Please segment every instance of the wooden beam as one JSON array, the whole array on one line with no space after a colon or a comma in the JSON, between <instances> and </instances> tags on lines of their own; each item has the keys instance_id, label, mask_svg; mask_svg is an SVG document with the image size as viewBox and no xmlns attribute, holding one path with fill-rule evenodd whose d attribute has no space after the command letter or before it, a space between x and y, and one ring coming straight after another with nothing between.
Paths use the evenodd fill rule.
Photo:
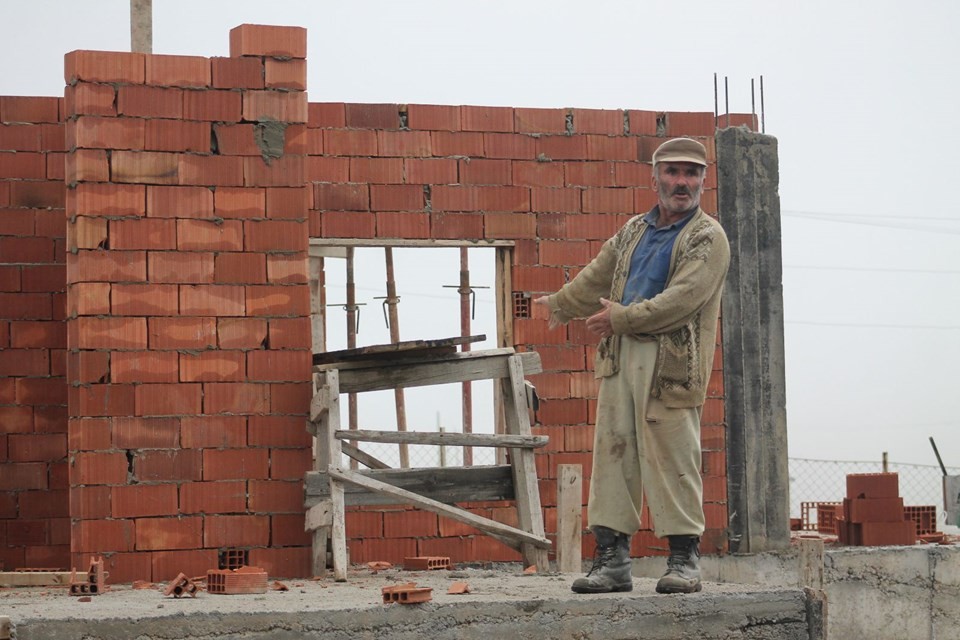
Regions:
<instances>
[{"instance_id":1,"label":"wooden beam","mask_svg":"<svg viewBox=\"0 0 960 640\"><path fill-rule=\"evenodd\" d=\"M548 444L549 436L533 436L482 434L475 434L424 432L406 432L357 430L348 432L339 432L334 436L342 440L348 440L397 444L398 443L424 445L455 446L502 447L517 448L539 448Z\"/></svg>"},{"instance_id":2,"label":"wooden beam","mask_svg":"<svg viewBox=\"0 0 960 640\"><path fill-rule=\"evenodd\" d=\"M383 238L373 239L310 238L310 244L311 252L316 247L372 247L376 248L387 247L450 247L454 248L463 247L477 248L492 247L511 247L515 245L514 240L457 240L435 239L387 239Z\"/></svg>"},{"instance_id":3,"label":"wooden beam","mask_svg":"<svg viewBox=\"0 0 960 640\"><path fill-rule=\"evenodd\" d=\"M68 585L70 582L71 572L66 571L62 572L58 571L39 571L7 572L0 572L0 587L56 586Z\"/></svg>"},{"instance_id":4,"label":"wooden beam","mask_svg":"<svg viewBox=\"0 0 960 640\"><path fill-rule=\"evenodd\" d=\"M380 469L360 470L359 474L423 495L433 500L447 504L463 502L513 500L515 496L510 465L489 466L407 469ZM351 506L360 505L407 504L408 502L347 484L344 488L344 503ZM323 470L306 473L305 481L306 507L329 498L329 477Z\"/></svg>"},{"instance_id":5,"label":"wooden beam","mask_svg":"<svg viewBox=\"0 0 960 640\"><path fill-rule=\"evenodd\" d=\"M377 458L361 450L357 447L346 442L341 442L342 453L364 465L371 469L388 469L391 467ZM342 431L335 435L339 438Z\"/></svg>"},{"instance_id":6,"label":"wooden beam","mask_svg":"<svg viewBox=\"0 0 960 640\"><path fill-rule=\"evenodd\" d=\"M582 467L578 464L561 464L556 467L558 471L557 490L557 544L556 555L558 571L562 573L578 573L582 571L582 532L583 524Z\"/></svg>"},{"instance_id":7,"label":"wooden beam","mask_svg":"<svg viewBox=\"0 0 960 640\"><path fill-rule=\"evenodd\" d=\"M548 549L552 543L546 538L529 533L492 520L481 517L458 508L447 505L351 471L339 469L331 466L328 472L331 477L343 482L356 485L366 489L404 500L410 504L469 525L481 531L508 538L515 539L538 548Z\"/></svg>"}]
</instances>

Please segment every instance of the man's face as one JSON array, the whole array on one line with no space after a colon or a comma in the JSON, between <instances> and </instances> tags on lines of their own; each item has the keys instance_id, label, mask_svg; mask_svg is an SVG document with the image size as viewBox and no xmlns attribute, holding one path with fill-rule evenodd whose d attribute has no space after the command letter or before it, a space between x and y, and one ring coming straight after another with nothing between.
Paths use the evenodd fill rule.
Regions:
<instances>
[{"instance_id":1,"label":"man's face","mask_svg":"<svg viewBox=\"0 0 960 640\"><path fill-rule=\"evenodd\" d=\"M691 211L699 205L703 189L704 173L703 168L698 164L687 162L662 162L657 164L657 171L653 177L653 186L658 192L660 209L666 213L674 215Z\"/></svg>"}]
</instances>

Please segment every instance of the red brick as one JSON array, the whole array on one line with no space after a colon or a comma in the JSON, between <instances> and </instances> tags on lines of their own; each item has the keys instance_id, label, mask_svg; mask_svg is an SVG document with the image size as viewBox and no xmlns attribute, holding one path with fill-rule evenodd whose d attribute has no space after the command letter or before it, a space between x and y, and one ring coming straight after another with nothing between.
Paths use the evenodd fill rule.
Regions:
<instances>
[{"instance_id":1,"label":"red brick","mask_svg":"<svg viewBox=\"0 0 960 640\"><path fill-rule=\"evenodd\" d=\"M32 125L12 125L0 124L0 150L7 151L26 151L41 152L40 135L41 131L40 127Z\"/></svg>"},{"instance_id":2,"label":"red brick","mask_svg":"<svg viewBox=\"0 0 960 640\"><path fill-rule=\"evenodd\" d=\"M564 135L544 135L537 139L536 150L539 158L544 158L552 160L576 160L588 158L588 137L581 135L568 136Z\"/></svg>"},{"instance_id":3,"label":"red brick","mask_svg":"<svg viewBox=\"0 0 960 640\"><path fill-rule=\"evenodd\" d=\"M713 112L667 112L666 117L666 137L684 136L688 137L703 136L713 136L716 128L715 118Z\"/></svg>"},{"instance_id":4,"label":"red brick","mask_svg":"<svg viewBox=\"0 0 960 640\"><path fill-rule=\"evenodd\" d=\"M434 238L444 238L461 240L465 238L483 238L483 216L479 214L465 213L435 213L430 216L430 235Z\"/></svg>"},{"instance_id":5,"label":"red brick","mask_svg":"<svg viewBox=\"0 0 960 640\"><path fill-rule=\"evenodd\" d=\"M634 203L633 190L627 189L618 189L590 188L583 191L583 213L634 213Z\"/></svg>"},{"instance_id":6,"label":"red brick","mask_svg":"<svg viewBox=\"0 0 960 640\"><path fill-rule=\"evenodd\" d=\"M262 59L253 57L234 58L220 57L214 57L210 59L211 69L212 86L219 89L260 89L264 87L264 64Z\"/></svg>"},{"instance_id":7,"label":"red brick","mask_svg":"<svg viewBox=\"0 0 960 640\"><path fill-rule=\"evenodd\" d=\"M307 82L306 63L305 59L291 59L285 60L273 58L265 58L265 85L269 88L279 88L305 91Z\"/></svg>"},{"instance_id":8,"label":"red brick","mask_svg":"<svg viewBox=\"0 0 960 640\"><path fill-rule=\"evenodd\" d=\"M310 314L310 295L308 287L302 286L278 286L267 285L263 286L246 286L246 316L306 316Z\"/></svg>"},{"instance_id":9,"label":"red brick","mask_svg":"<svg viewBox=\"0 0 960 640\"><path fill-rule=\"evenodd\" d=\"M403 182L404 168L404 160L400 158L349 158L349 181L355 183L398 184Z\"/></svg>"},{"instance_id":10,"label":"red brick","mask_svg":"<svg viewBox=\"0 0 960 640\"><path fill-rule=\"evenodd\" d=\"M311 553L310 547L264 548L250 549L250 561L252 565L262 567L270 576L283 577L310 577Z\"/></svg>"},{"instance_id":11,"label":"red brick","mask_svg":"<svg viewBox=\"0 0 960 640\"><path fill-rule=\"evenodd\" d=\"M79 83L65 88L65 112L67 116L78 115L101 115L105 116L116 115L115 94L115 87L108 84Z\"/></svg>"},{"instance_id":12,"label":"red brick","mask_svg":"<svg viewBox=\"0 0 960 640\"><path fill-rule=\"evenodd\" d=\"M181 155L179 165L179 181L181 185L223 186L242 186L244 182L244 166L242 157L226 156Z\"/></svg>"},{"instance_id":13,"label":"red brick","mask_svg":"<svg viewBox=\"0 0 960 640\"><path fill-rule=\"evenodd\" d=\"M626 162L613 162L615 175L614 186L622 186L646 188L651 188L652 168L649 164L644 163ZM599 185L602 186L612 186L610 185Z\"/></svg>"},{"instance_id":14,"label":"red brick","mask_svg":"<svg viewBox=\"0 0 960 640\"><path fill-rule=\"evenodd\" d=\"M846 478L847 498L895 498L899 496L899 477L897 473L866 473L862 474L848 474Z\"/></svg>"},{"instance_id":15,"label":"red brick","mask_svg":"<svg viewBox=\"0 0 960 640\"><path fill-rule=\"evenodd\" d=\"M110 149L115 150L140 150L144 148L145 140L145 121L137 118L121 118L90 116L84 115L67 124L66 129L67 144L69 147Z\"/></svg>"},{"instance_id":16,"label":"red brick","mask_svg":"<svg viewBox=\"0 0 960 640\"><path fill-rule=\"evenodd\" d=\"M175 418L156 418L118 417L111 420L113 449L171 448L179 447L179 420Z\"/></svg>"},{"instance_id":17,"label":"red brick","mask_svg":"<svg viewBox=\"0 0 960 640\"><path fill-rule=\"evenodd\" d=\"M371 209L377 211L418 211L423 209L425 197L423 189L420 185L370 185L370 201Z\"/></svg>"},{"instance_id":18,"label":"red brick","mask_svg":"<svg viewBox=\"0 0 960 640\"><path fill-rule=\"evenodd\" d=\"M183 119L223 122L240 122L242 114L242 98L239 92L224 90L206 90L204 91L187 91L183 93Z\"/></svg>"},{"instance_id":19,"label":"red brick","mask_svg":"<svg viewBox=\"0 0 960 640\"><path fill-rule=\"evenodd\" d=\"M564 185L571 186L611 187L616 185L615 163L609 162L589 162L573 161L560 164L564 169Z\"/></svg>"},{"instance_id":20,"label":"red brick","mask_svg":"<svg viewBox=\"0 0 960 640\"><path fill-rule=\"evenodd\" d=\"M306 183L325 182L348 182L350 173L350 159L343 157L328 157L310 156L305 159L305 165L304 180Z\"/></svg>"},{"instance_id":21,"label":"red brick","mask_svg":"<svg viewBox=\"0 0 960 640\"><path fill-rule=\"evenodd\" d=\"M270 387L266 384L240 383L204 383L204 401L203 413L210 414L224 413L237 414L257 414L268 413L270 409Z\"/></svg>"},{"instance_id":22,"label":"red brick","mask_svg":"<svg viewBox=\"0 0 960 640\"><path fill-rule=\"evenodd\" d=\"M311 360L311 355L309 351L269 350L265 351L251 351L247 353L247 377L253 381L298 381L310 378Z\"/></svg>"},{"instance_id":23,"label":"red brick","mask_svg":"<svg viewBox=\"0 0 960 640\"><path fill-rule=\"evenodd\" d=\"M197 384L171 383L173 384L143 384L136 387L136 416L193 415L201 413L202 396L201 385Z\"/></svg>"},{"instance_id":24,"label":"red brick","mask_svg":"<svg viewBox=\"0 0 960 640\"><path fill-rule=\"evenodd\" d=\"M201 480L202 456L199 450L165 449L167 450L143 450L136 452L134 459L134 478L140 482L182 482L197 481Z\"/></svg>"},{"instance_id":25,"label":"red brick","mask_svg":"<svg viewBox=\"0 0 960 640\"><path fill-rule=\"evenodd\" d=\"M266 258L265 254L245 253L221 253L215 256L215 279L216 283L238 284L263 283L267 282Z\"/></svg>"},{"instance_id":26,"label":"red brick","mask_svg":"<svg viewBox=\"0 0 960 640\"><path fill-rule=\"evenodd\" d=\"M219 513L242 512L246 511L247 494L246 481L241 481L183 483L180 490L180 504L179 511L186 514L203 513Z\"/></svg>"},{"instance_id":27,"label":"red brick","mask_svg":"<svg viewBox=\"0 0 960 640\"><path fill-rule=\"evenodd\" d=\"M276 414L285 414L306 415L313 395L313 390L310 382L305 382L295 383L280 383L271 385L271 411ZM299 476L292 476L303 478L302 472ZM309 459L305 462L309 465Z\"/></svg>"},{"instance_id":28,"label":"red brick","mask_svg":"<svg viewBox=\"0 0 960 640\"><path fill-rule=\"evenodd\" d=\"M110 370L111 377L110 381L115 383L178 382L178 354L174 352L153 352L131 351L129 352L113 352L111 357Z\"/></svg>"},{"instance_id":29,"label":"red brick","mask_svg":"<svg viewBox=\"0 0 960 640\"><path fill-rule=\"evenodd\" d=\"M517 108L514 111L514 131L525 133L566 133L566 128L567 110L557 109Z\"/></svg>"},{"instance_id":30,"label":"red brick","mask_svg":"<svg viewBox=\"0 0 960 640\"><path fill-rule=\"evenodd\" d=\"M578 133L617 135L624 134L624 112L619 110L579 109L573 109L573 128Z\"/></svg>"},{"instance_id":31,"label":"red brick","mask_svg":"<svg viewBox=\"0 0 960 640\"><path fill-rule=\"evenodd\" d=\"M63 460L67 453L67 445L66 434L15 434L8 435L9 461L18 463L25 462L45 462ZM27 516L22 511L23 504L21 495L21 517Z\"/></svg>"},{"instance_id":32,"label":"red brick","mask_svg":"<svg viewBox=\"0 0 960 640\"><path fill-rule=\"evenodd\" d=\"M5 375L16 376L49 375L49 349L6 349L0 352L0 369Z\"/></svg>"},{"instance_id":33,"label":"red brick","mask_svg":"<svg viewBox=\"0 0 960 640\"><path fill-rule=\"evenodd\" d=\"M105 352L86 352L71 352L68 361L68 378L71 382L88 383L95 383L106 382L110 372L109 365L109 354Z\"/></svg>"},{"instance_id":34,"label":"red brick","mask_svg":"<svg viewBox=\"0 0 960 640\"><path fill-rule=\"evenodd\" d=\"M169 582L182 573L189 576L196 576L205 575L209 568L217 566L218 554L217 550L211 549L205 550L200 549L196 550L170 551L154 551L149 554L152 570L152 580L156 582Z\"/></svg>"},{"instance_id":35,"label":"red brick","mask_svg":"<svg viewBox=\"0 0 960 640\"><path fill-rule=\"evenodd\" d=\"M307 283L309 266L306 252L294 254L268 254L267 259L267 278L270 283L287 284Z\"/></svg>"},{"instance_id":36,"label":"red brick","mask_svg":"<svg viewBox=\"0 0 960 640\"><path fill-rule=\"evenodd\" d=\"M8 178L34 180L44 179L46 175L44 156L38 153L18 152L5 152L0 154L0 174Z\"/></svg>"},{"instance_id":37,"label":"red brick","mask_svg":"<svg viewBox=\"0 0 960 640\"><path fill-rule=\"evenodd\" d=\"M258 156L262 153L260 148L257 144L254 135L254 124L242 124L214 125L213 129L217 142L217 149L220 154L231 156L238 155Z\"/></svg>"},{"instance_id":38,"label":"red brick","mask_svg":"<svg viewBox=\"0 0 960 640\"><path fill-rule=\"evenodd\" d=\"M150 282L159 283L168 282L179 283L212 283L214 279L214 255L210 253L152 251L147 254L148 258L147 262Z\"/></svg>"},{"instance_id":39,"label":"red brick","mask_svg":"<svg viewBox=\"0 0 960 640\"><path fill-rule=\"evenodd\" d=\"M269 320L269 345L275 349L298 348L311 348L311 323L308 317L300 318L277 318Z\"/></svg>"},{"instance_id":40,"label":"red brick","mask_svg":"<svg viewBox=\"0 0 960 640\"><path fill-rule=\"evenodd\" d=\"M305 447L290 449L271 449L270 454L271 461L270 468L270 479L297 480L302 479L307 472L311 471L313 467L311 448ZM308 400L299 414L303 416L308 405Z\"/></svg>"},{"instance_id":41,"label":"red brick","mask_svg":"<svg viewBox=\"0 0 960 640\"><path fill-rule=\"evenodd\" d=\"M244 177L244 185L251 187L297 187L304 184L304 156L298 155L286 155L267 164L262 157L242 157Z\"/></svg>"},{"instance_id":42,"label":"red brick","mask_svg":"<svg viewBox=\"0 0 960 640\"><path fill-rule=\"evenodd\" d=\"M376 215L368 212L334 211L326 211L321 218L322 232L321 237L335 238L339 237L350 238L373 238L376 233Z\"/></svg>"},{"instance_id":43,"label":"red brick","mask_svg":"<svg viewBox=\"0 0 960 640\"><path fill-rule=\"evenodd\" d=\"M208 515L204 520L204 546L211 547L234 547L265 546L270 543L270 522L268 516L240 515L233 515L225 516L221 515L213 516Z\"/></svg>"},{"instance_id":44,"label":"red brick","mask_svg":"<svg viewBox=\"0 0 960 640\"><path fill-rule=\"evenodd\" d=\"M66 328L65 323L58 321L46 322L33 320L15 321L10 323L10 332L9 347L16 349L57 348L66 349Z\"/></svg>"},{"instance_id":45,"label":"red brick","mask_svg":"<svg viewBox=\"0 0 960 640\"><path fill-rule=\"evenodd\" d=\"M262 347L267 337L267 323L264 319L252 318L222 318L217 320L218 344L221 349L254 349Z\"/></svg>"},{"instance_id":46,"label":"red brick","mask_svg":"<svg viewBox=\"0 0 960 640\"><path fill-rule=\"evenodd\" d=\"M52 295L45 293L0 293L0 308L8 309L5 313L9 319L35 319L48 320L53 318Z\"/></svg>"},{"instance_id":47,"label":"red brick","mask_svg":"<svg viewBox=\"0 0 960 640\"><path fill-rule=\"evenodd\" d=\"M230 30L230 57L251 56L258 56L306 58L307 46L306 29L301 27L273 26L250 24L242 24Z\"/></svg>"},{"instance_id":48,"label":"red brick","mask_svg":"<svg viewBox=\"0 0 960 640\"><path fill-rule=\"evenodd\" d=\"M486 185L507 185L512 184L512 169L510 160L496 159L471 159L459 160L459 182L463 184Z\"/></svg>"},{"instance_id":49,"label":"red brick","mask_svg":"<svg viewBox=\"0 0 960 640\"><path fill-rule=\"evenodd\" d=\"M145 56L141 53L128 53L76 50L65 54L65 81L69 86L79 81L114 83L143 83L145 78Z\"/></svg>"},{"instance_id":50,"label":"red brick","mask_svg":"<svg viewBox=\"0 0 960 640\"><path fill-rule=\"evenodd\" d=\"M146 318L121 318L79 317L72 322L77 327L78 335L78 341L70 346L74 348L85 349L146 349L147 343Z\"/></svg>"},{"instance_id":51,"label":"red brick","mask_svg":"<svg viewBox=\"0 0 960 640\"><path fill-rule=\"evenodd\" d=\"M117 518L130 518L148 516L159 516L177 513L178 505L178 497L177 484L169 484L120 486L112 488L112 517Z\"/></svg>"},{"instance_id":52,"label":"red brick","mask_svg":"<svg viewBox=\"0 0 960 640\"><path fill-rule=\"evenodd\" d=\"M409 128L415 130L460 131L460 106L449 106L414 104L407 105L408 123Z\"/></svg>"},{"instance_id":53,"label":"red brick","mask_svg":"<svg viewBox=\"0 0 960 640\"><path fill-rule=\"evenodd\" d=\"M488 213L483 215L485 238L505 238L509 239L524 238L536 238L537 228L536 218L528 214L520 213Z\"/></svg>"},{"instance_id":54,"label":"red brick","mask_svg":"<svg viewBox=\"0 0 960 640\"><path fill-rule=\"evenodd\" d=\"M283 122L299 122L306 123L308 115L306 94L299 91L248 90L243 93L242 111L243 119L249 121L258 121L273 120ZM268 69L270 65L268 60Z\"/></svg>"},{"instance_id":55,"label":"red brick","mask_svg":"<svg viewBox=\"0 0 960 640\"><path fill-rule=\"evenodd\" d=\"M148 323L148 341L150 349L206 349L216 346L216 323L214 318L149 318Z\"/></svg>"},{"instance_id":56,"label":"red brick","mask_svg":"<svg viewBox=\"0 0 960 640\"><path fill-rule=\"evenodd\" d=\"M209 449L203 449L203 477L204 481L268 479L269 467L268 451L264 449L227 449L223 450Z\"/></svg>"},{"instance_id":57,"label":"red brick","mask_svg":"<svg viewBox=\"0 0 960 640\"><path fill-rule=\"evenodd\" d=\"M366 129L398 129L400 125L400 107L395 104L357 104L349 103L344 105L345 119L346 126L350 128Z\"/></svg>"},{"instance_id":58,"label":"red brick","mask_svg":"<svg viewBox=\"0 0 960 640\"><path fill-rule=\"evenodd\" d=\"M111 220L109 228L110 244L110 250L149 249L176 249L177 237L177 229L173 220L130 219Z\"/></svg>"},{"instance_id":59,"label":"red brick","mask_svg":"<svg viewBox=\"0 0 960 640\"><path fill-rule=\"evenodd\" d=\"M345 105L342 103L309 103L309 115L308 126L312 128L342 128L346 126L345 113Z\"/></svg>"},{"instance_id":60,"label":"red brick","mask_svg":"<svg viewBox=\"0 0 960 640\"><path fill-rule=\"evenodd\" d=\"M71 529L71 551L77 553L85 553L109 551L114 553L133 550L135 538L134 521L130 520L83 520L74 523Z\"/></svg>"},{"instance_id":61,"label":"red brick","mask_svg":"<svg viewBox=\"0 0 960 640\"><path fill-rule=\"evenodd\" d=\"M636 159L638 148L636 138L589 135L585 137L586 152L583 157L588 160L612 160L631 161Z\"/></svg>"},{"instance_id":62,"label":"red brick","mask_svg":"<svg viewBox=\"0 0 960 640\"><path fill-rule=\"evenodd\" d=\"M84 149L76 149L73 153L66 155L64 180L70 184L86 181L105 182L109 179L109 169L106 150Z\"/></svg>"},{"instance_id":63,"label":"red brick","mask_svg":"<svg viewBox=\"0 0 960 640\"><path fill-rule=\"evenodd\" d=\"M74 486L69 489L70 512L73 518L84 520L91 519L102 520L110 517L111 509L110 502L111 488L107 486L94 486L88 487Z\"/></svg>"},{"instance_id":64,"label":"red brick","mask_svg":"<svg viewBox=\"0 0 960 640\"><path fill-rule=\"evenodd\" d=\"M584 241L564 241L542 240L539 247L541 264L545 265L570 266L584 266L595 256L588 243Z\"/></svg>"},{"instance_id":65,"label":"red brick","mask_svg":"<svg viewBox=\"0 0 960 640\"><path fill-rule=\"evenodd\" d=\"M653 136L657 135L659 113L651 111L627 110L629 122L629 133L632 135Z\"/></svg>"},{"instance_id":66,"label":"red brick","mask_svg":"<svg viewBox=\"0 0 960 640\"><path fill-rule=\"evenodd\" d=\"M437 536L439 532L438 516L433 512L414 510L406 510L383 513L384 538L394 538L402 536Z\"/></svg>"},{"instance_id":67,"label":"red brick","mask_svg":"<svg viewBox=\"0 0 960 640\"><path fill-rule=\"evenodd\" d=\"M176 224L177 248L181 251L238 251L243 249L243 228L241 222L236 220L221 221L217 220L213 221L188 219L177 219Z\"/></svg>"},{"instance_id":68,"label":"red brick","mask_svg":"<svg viewBox=\"0 0 960 640\"><path fill-rule=\"evenodd\" d=\"M31 123L55 123L59 121L58 112L58 98L44 97L0 96L0 119L4 122Z\"/></svg>"},{"instance_id":69,"label":"red brick","mask_svg":"<svg viewBox=\"0 0 960 640\"><path fill-rule=\"evenodd\" d=\"M136 549L141 550L186 549L195 549L202 546L203 519L199 517L177 517L175 518L143 518L135 520L136 534Z\"/></svg>"},{"instance_id":70,"label":"red brick","mask_svg":"<svg viewBox=\"0 0 960 640\"><path fill-rule=\"evenodd\" d=\"M462 106L461 111L461 126L464 131L486 131L509 132L514 131L514 109L507 107Z\"/></svg>"},{"instance_id":71,"label":"red brick","mask_svg":"<svg viewBox=\"0 0 960 640\"><path fill-rule=\"evenodd\" d=\"M634 211L641 213L645 213L651 210L654 206L658 204L658 199L656 191L649 189L634 189ZM710 206L702 200L701 207Z\"/></svg>"},{"instance_id":72,"label":"red brick","mask_svg":"<svg viewBox=\"0 0 960 640\"><path fill-rule=\"evenodd\" d=\"M376 132L368 130L326 130L323 135L325 152L330 155L337 156L365 156L378 155L378 144Z\"/></svg>"},{"instance_id":73,"label":"red brick","mask_svg":"<svg viewBox=\"0 0 960 640\"><path fill-rule=\"evenodd\" d=\"M292 188L266 188L266 210L268 218L281 218L305 220L308 212L310 191L309 187L296 187Z\"/></svg>"},{"instance_id":74,"label":"red brick","mask_svg":"<svg viewBox=\"0 0 960 640\"><path fill-rule=\"evenodd\" d=\"M213 192L205 187L170 187L148 187L146 214L152 218L213 218Z\"/></svg>"},{"instance_id":75,"label":"red brick","mask_svg":"<svg viewBox=\"0 0 960 640\"><path fill-rule=\"evenodd\" d=\"M13 207L47 207L61 209L65 208L66 196L66 189L62 181L28 181L24 182L0 183L0 196L6 187L9 195L6 199L6 204Z\"/></svg>"},{"instance_id":76,"label":"red brick","mask_svg":"<svg viewBox=\"0 0 960 640\"><path fill-rule=\"evenodd\" d=\"M152 118L165 118L178 119L182 117L183 107L183 90L177 89L136 85L118 86L117 95L117 107L118 115Z\"/></svg>"},{"instance_id":77,"label":"red brick","mask_svg":"<svg viewBox=\"0 0 960 640\"><path fill-rule=\"evenodd\" d=\"M155 54L145 56L145 84L155 85L196 88L209 86L211 79L211 67L210 62L206 57L191 56L159 55Z\"/></svg>"},{"instance_id":78,"label":"red brick","mask_svg":"<svg viewBox=\"0 0 960 640\"><path fill-rule=\"evenodd\" d=\"M127 483L127 459L125 453L105 453L77 452L72 455L72 469L71 476L77 485L118 485Z\"/></svg>"},{"instance_id":79,"label":"red brick","mask_svg":"<svg viewBox=\"0 0 960 640\"><path fill-rule=\"evenodd\" d=\"M85 216L78 216L67 224L68 247L71 251L78 249L100 249L107 247L108 231L108 221L104 218L93 218Z\"/></svg>"},{"instance_id":80,"label":"red brick","mask_svg":"<svg viewBox=\"0 0 960 640\"><path fill-rule=\"evenodd\" d=\"M184 382L205 382L242 381L244 377L244 357L241 351L206 351L198 354L189 354L185 353L180 356L180 380Z\"/></svg>"},{"instance_id":81,"label":"red brick","mask_svg":"<svg viewBox=\"0 0 960 640\"><path fill-rule=\"evenodd\" d=\"M385 213L381 212L376 214L376 237L381 238L430 238L430 215L426 213Z\"/></svg>"},{"instance_id":82,"label":"red brick","mask_svg":"<svg viewBox=\"0 0 960 640\"><path fill-rule=\"evenodd\" d=\"M241 316L245 314L244 288L240 286L226 285L181 285L180 290L180 315L219 316Z\"/></svg>"},{"instance_id":83,"label":"red brick","mask_svg":"<svg viewBox=\"0 0 960 640\"><path fill-rule=\"evenodd\" d=\"M434 211L530 211L530 189L525 187L505 186L437 186L432 190L431 199Z\"/></svg>"},{"instance_id":84,"label":"red brick","mask_svg":"<svg viewBox=\"0 0 960 640\"><path fill-rule=\"evenodd\" d=\"M111 177L114 182L145 184L177 184L179 180L179 171L180 159L178 155L164 152L113 151L110 159Z\"/></svg>"},{"instance_id":85,"label":"red brick","mask_svg":"<svg viewBox=\"0 0 960 640\"><path fill-rule=\"evenodd\" d=\"M100 184L91 183L77 184L76 189L70 190L70 200L67 212L72 215L122 216L143 216L146 209L146 188L142 185Z\"/></svg>"},{"instance_id":86,"label":"red brick","mask_svg":"<svg viewBox=\"0 0 960 640\"><path fill-rule=\"evenodd\" d=\"M158 151L197 152L209 152L211 147L210 140L210 122L203 122L153 119L146 122L144 134L144 149Z\"/></svg>"},{"instance_id":87,"label":"red brick","mask_svg":"<svg viewBox=\"0 0 960 640\"><path fill-rule=\"evenodd\" d=\"M281 220L273 220L261 221L245 220L243 224L243 250L268 252L281 251L306 251L308 247L308 230L305 222Z\"/></svg>"},{"instance_id":88,"label":"red brick","mask_svg":"<svg viewBox=\"0 0 960 640\"><path fill-rule=\"evenodd\" d=\"M304 531L303 525L304 517L301 512L296 514L274 515L270 517L271 540L274 545L303 545L310 546L312 539L312 533Z\"/></svg>"},{"instance_id":89,"label":"red brick","mask_svg":"<svg viewBox=\"0 0 960 640\"><path fill-rule=\"evenodd\" d=\"M198 416L180 418L181 430L180 441L183 448L236 448L246 446L246 438L247 418L243 416Z\"/></svg>"},{"instance_id":90,"label":"red brick","mask_svg":"<svg viewBox=\"0 0 960 640\"><path fill-rule=\"evenodd\" d=\"M247 492L249 496L249 509L254 512L263 513L296 513L300 519L300 528L303 529L303 512L304 490L302 481L250 480Z\"/></svg>"},{"instance_id":91,"label":"red brick","mask_svg":"<svg viewBox=\"0 0 960 640\"><path fill-rule=\"evenodd\" d=\"M177 315L178 306L177 293L177 286L172 284L114 284L110 292L110 309L112 314L118 316L170 316Z\"/></svg>"},{"instance_id":92,"label":"red brick","mask_svg":"<svg viewBox=\"0 0 960 640\"><path fill-rule=\"evenodd\" d=\"M421 131L385 131L381 130L376 132L380 156L430 157L432 153L430 132Z\"/></svg>"},{"instance_id":93,"label":"red brick","mask_svg":"<svg viewBox=\"0 0 960 640\"><path fill-rule=\"evenodd\" d=\"M404 182L411 184L452 184L458 182L458 161L454 159L438 158L427 159L405 158L403 164Z\"/></svg>"},{"instance_id":94,"label":"red brick","mask_svg":"<svg viewBox=\"0 0 960 640\"><path fill-rule=\"evenodd\" d=\"M214 199L214 209L218 217L233 218L261 218L266 216L266 189L223 187L216 189L213 195Z\"/></svg>"},{"instance_id":95,"label":"red brick","mask_svg":"<svg viewBox=\"0 0 960 640\"><path fill-rule=\"evenodd\" d=\"M485 157L490 158L533 160L537 158L537 138L523 134L486 133L483 136Z\"/></svg>"},{"instance_id":96,"label":"red brick","mask_svg":"<svg viewBox=\"0 0 960 640\"><path fill-rule=\"evenodd\" d=\"M431 147L435 156L446 157L453 156L484 157L484 134L479 133L443 132L433 131L431 135Z\"/></svg>"}]
</instances>

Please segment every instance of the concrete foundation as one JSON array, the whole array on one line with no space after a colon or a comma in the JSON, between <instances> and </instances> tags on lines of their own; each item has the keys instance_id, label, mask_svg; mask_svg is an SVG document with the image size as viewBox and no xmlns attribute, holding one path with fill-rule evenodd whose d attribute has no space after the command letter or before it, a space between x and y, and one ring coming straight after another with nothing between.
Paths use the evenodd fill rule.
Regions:
<instances>
[{"instance_id":1,"label":"concrete foundation","mask_svg":"<svg viewBox=\"0 0 960 640\"><path fill-rule=\"evenodd\" d=\"M392 570L378 574L360 573L345 583L326 581L288 582L289 592L271 591L261 595L212 595L204 592L195 598L163 598L161 586L147 591L118 587L83 603L59 590L10 590L0 594L0 609L10 616L18 640L244 639L297 640L308 638L340 639L455 640L502 638L694 640L818 640L823 638L822 601L798 588L709 584L701 594L657 596L652 579L636 579L633 593L577 596L568 590L572 575L522 575L515 571L404 572ZM382 604L381 587L408 581L434 588L432 602L416 605ZM467 581L472 592L461 595L446 594L452 581Z\"/></svg>"}]
</instances>

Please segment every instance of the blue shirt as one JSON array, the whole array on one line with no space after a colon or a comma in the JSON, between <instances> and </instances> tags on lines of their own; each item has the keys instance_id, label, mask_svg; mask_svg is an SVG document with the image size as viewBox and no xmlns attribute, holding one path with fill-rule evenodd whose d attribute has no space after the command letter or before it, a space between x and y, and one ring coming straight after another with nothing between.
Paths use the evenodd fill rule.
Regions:
<instances>
[{"instance_id":1,"label":"blue shirt","mask_svg":"<svg viewBox=\"0 0 960 640\"><path fill-rule=\"evenodd\" d=\"M631 258L630 269L621 301L623 305L652 298L664 290L670 267L670 260L674 244L681 230L692 218L696 210L691 212L683 218L665 227L657 228L656 224L659 216L659 207L655 206L643 219L649 226L643 234L636 247Z\"/></svg>"}]
</instances>

